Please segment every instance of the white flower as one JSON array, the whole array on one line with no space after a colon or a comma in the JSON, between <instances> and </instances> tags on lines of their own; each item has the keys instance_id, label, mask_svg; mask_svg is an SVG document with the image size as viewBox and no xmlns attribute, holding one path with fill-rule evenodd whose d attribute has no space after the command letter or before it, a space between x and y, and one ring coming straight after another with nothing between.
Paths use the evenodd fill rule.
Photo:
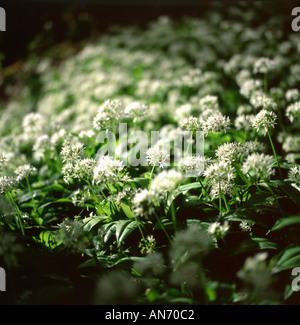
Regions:
<instances>
[{"instance_id":1,"label":"white flower","mask_svg":"<svg viewBox=\"0 0 300 325\"><path fill-rule=\"evenodd\" d=\"M267 57L260 57L254 64L254 65L253 69L254 73L262 73L264 74L269 72L275 69L276 68L276 64L275 60L273 60Z\"/></svg>"},{"instance_id":2,"label":"white flower","mask_svg":"<svg viewBox=\"0 0 300 325\"><path fill-rule=\"evenodd\" d=\"M179 163L179 167L182 173L186 173L190 175L198 176L202 175L203 172L208 163L209 159L206 158L202 156L189 156L182 158Z\"/></svg>"},{"instance_id":3,"label":"white flower","mask_svg":"<svg viewBox=\"0 0 300 325\"><path fill-rule=\"evenodd\" d=\"M154 166L158 164L162 169L166 164L169 158L169 153L158 146L155 146L148 149L147 148L146 154L146 158L149 164L149 165Z\"/></svg>"},{"instance_id":4,"label":"white flower","mask_svg":"<svg viewBox=\"0 0 300 325\"><path fill-rule=\"evenodd\" d=\"M223 225L222 226L220 222L217 222L211 223L209 227L208 228L208 233L212 235L217 235L217 236L226 234L230 228L228 221L225 221Z\"/></svg>"},{"instance_id":5,"label":"white flower","mask_svg":"<svg viewBox=\"0 0 300 325\"><path fill-rule=\"evenodd\" d=\"M62 148L60 154L62 158L63 162L70 162L78 160L81 158L84 148L84 147L83 143L79 142L77 142L73 144L65 143Z\"/></svg>"},{"instance_id":6,"label":"white flower","mask_svg":"<svg viewBox=\"0 0 300 325\"><path fill-rule=\"evenodd\" d=\"M182 181L183 177L182 173L179 172L174 169L170 169L170 170L163 171L157 174L154 178L151 183L150 190L152 192L155 194L160 194L166 192L171 192L177 188L181 181Z\"/></svg>"},{"instance_id":7,"label":"white flower","mask_svg":"<svg viewBox=\"0 0 300 325\"><path fill-rule=\"evenodd\" d=\"M289 176L289 178L292 182L296 183L297 186L300 186L300 166L294 166L290 168L288 178Z\"/></svg>"},{"instance_id":8,"label":"white flower","mask_svg":"<svg viewBox=\"0 0 300 325\"><path fill-rule=\"evenodd\" d=\"M28 177L37 171L37 169L29 164L24 164L26 165L19 166L15 171L16 177L17 175L17 180L18 182Z\"/></svg>"},{"instance_id":9,"label":"white flower","mask_svg":"<svg viewBox=\"0 0 300 325\"><path fill-rule=\"evenodd\" d=\"M124 114L129 117L139 121L143 119L148 115L149 111L149 107L146 105L139 102L132 102L125 107Z\"/></svg>"},{"instance_id":10,"label":"white flower","mask_svg":"<svg viewBox=\"0 0 300 325\"><path fill-rule=\"evenodd\" d=\"M235 128L240 131L240 130L244 130L249 131L252 129L252 123L255 117L255 115L253 114L243 114L237 116L234 121Z\"/></svg>"},{"instance_id":11,"label":"white flower","mask_svg":"<svg viewBox=\"0 0 300 325\"><path fill-rule=\"evenodd\" d=\"M193 116L189 116L189 117L184 119L180 124L180 127L189 131L193 131L200 130L201 128L201 120L198 118Z\"/></svg>"},{"instance_id":12,"label":"white flower","mask_svg":"<svg viewBox=\"0 0 300 325\"><path fill-rule=\"evenodd\" d=\"M260 90L261 90L262 84L261 80L250 79L246 79L248 80L243 81L240 86L240 94L247 98L250 98L253 92Z\"/></svg>"},{"instance_id":13,"label":"white flower","mask_svg":"<svg viewBox=\"0 0 300 325\"><path fill-rule=\"evenodd\" d=\"M18 183L16 178L15 177L1 176L0 179L0 193L2 194L6 194L4 193L9 192L15 189Z\"/></svg>"},{"instance_id":14,"label":"white flower","mask_svg":"<svg viewBox=\"0 0 300 325\"><path fill-rule=\"evenodd\" d=\"M112 183L122 181L124 176L122 172L123 172L125 166L124 165L122 161L114 159L108 155L104 156L102 156L97 163L96 167L94 169L93 182L97 184L102 183L106 184L107 183Z\"/></svg>"},{"instance_id":15,"label":"white flower","mask_svg":"<svg viewBox=\"0 0 300 325\"><path fill-rule=\"evenodd\" d=\"M234 173L234 169L230 163L231 162L227 161L223 160L219 161L209 165L204 172L204 176L208 178L208 180L214 180L219 181L223 180L229 182L233 180L235 178Z\"/></svg>"},{"instance_id":16,"label":"white flower","mask_svg":"<svg viewBox=\"0 0 300 325\"><path fill-rule=\"evenodd\" d=\"M231 162L234 161L238 161L245 151L244 146L242 143L236 142L232 142L230 143L225 143L219 146L216 150L216 157L218 157L218 161L223 160Z\"/></svg>"},{"instance_id":17,"label":"white flower","mask_svg":"<svg viewBox=\"0 0 300 325\"><path fill-rule=\"evenodd\" d=\"M250 103L256 108L262 108L268 110L275 110L277 109L277 105L275 101L264 93L263 91L254 91L251 96L250 99Z\"/></svg>"},{"instance_id":18,"label":"white flower","mask_svg":"<svg viewBox=\"0 0 300 325\"><path fill-rule=\"evenodd\" d=\"M266 135L266 134L270 128L274 128L276 124L277 115L274 112L263 109L255 116L255 117L253 121L252 122L252 126L258 131L261 129L263 129L263 134Z\"/></svg>"},{"instance_id":19,"label":"white flower","mask_svg":"<svg viewBox=\"0 0 300 325\"><path fill-rule=\"evenodd\" d=\"M118 100L109 100L111 99L107 100L102 104L98 110L97 114L93 121L93 125L96 130L98 131L102 129L106 129L110 128L110 121L118 121L125 117L124 108L123 104Z\"/></svg>"},{"instance_id":20,"label":"white flower","mask_svg":"<svg viewBox=\"0 0 300 325\"><path fill-rule=\"evenodd\" d=\"M213 110L218 111L219 109L218 97L217 96L207 95L199 100L199 104L201 111L204 111L208 109L212 109Z\"/></svg>"},{"instance_id":21,"label":"white flower","mask_svg":"<svg viewBox=\"0 0 300 325\"><path fill-rule=\"evenodd\" d=\"M230 128L231 123L229 118L228 116L224 116L222 113L218 112L211 115L206 119L202 119L202 129L205 135L212 134L216 134L222 132L226 132L226 130Z\"/></svg>"},{"instance_id":22,"label":"white flower","mask_svg":"<svg viewBox=\"0 0 300 325\"><path fill-rule=\"evenodd\" d=\"M286 152L299 152L300 150L300 136L296 135L287 135L283 140L282 149Z\"/></svg>"},{"instance_id":23,"label":"white flower","mask_svg":"<svg viewBox=\"0 0 300 325\"><path fill-rule=\"evenodd\" d=\"M298 101L288 106L286 110L286 115L289 119L292 124L294 120L295 119L300 117L300 101Z\"/></svg>"},{"instance_id":24,"label":"white flower","mask_svg":"<svg viewBox=\"0 0 300 325\"><path fill-rule=\"evenodd\" d=\"M300 99L300 91L297 89L291 89L286 92L285 97L288 102L291 102L296 101Z\"/></svg>"},{"instance_id":25,"label":"white flower","mask_svg":"<svg viewBox=\"0 0 300 325\"><path fill-rule=\"evenodd\" d=\"M132 202L133 212L138 216L147 218L154 212L154 208L152 200L153 200L153 194L149 191L147 189L143 189L143 190L138 191L133 198L131 202Z\"/></svg>"},{"instance_id":26,"label":"white flower","mask_svg":"<svg viewBox=\"0 0 300 325\"><path fill-rule=\"evenodd\" d=\"M246 175L251 174L249 175L255 179L263 179L268 178L273 175L275 174L275 170L273 169L274 161L273 156L269 155L261 154L257 153L253 153L247 157L244 162L241 169L244 174Z\"/></svg>"},{"instance_id":27,"label":"white flower","mask_svg":"<svg viewBox=\"0 0 300 325\"><path fill-rule=\"evenodd\" d=\"M252 228L251 224L248 223L244 221L242 221L241 223L240 221L239 228L244 232L249 232L253 229Z\"/></svg>"},{"instance_id":28,"label":"white flower","mask_svg":"<svg viewBox=\"0 0 300 325\"><path fill-rule=\"evenodd\" d=\"M9 159L3 152L0 157L0 172L7 161L8 162Z\"/></svg>"}]
</instances>

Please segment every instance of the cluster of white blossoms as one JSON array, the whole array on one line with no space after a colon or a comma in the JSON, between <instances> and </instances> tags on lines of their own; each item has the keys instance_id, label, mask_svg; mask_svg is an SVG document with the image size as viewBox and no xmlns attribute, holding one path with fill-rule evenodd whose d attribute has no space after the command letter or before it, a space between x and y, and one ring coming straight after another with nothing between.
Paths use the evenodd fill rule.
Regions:
<instances>
[{"instance_id":1,"label":"cluster of white blossoms","mask_svg":"<svg viewBox=\"0 0 300 325\"><path fill-rule=\"evenodd\" d=\"M237 142L229 142L221 145L216 149L215 154L219 161L222 160L230 162L237 161L239 161L242 155L245 154L245 147L243 143Z\"/></svg>"},{"instance_id":2,"label":"cluster of white blossoms","mask_svg":"<svg viewBox=\"0 0 300 325\"><path fill-rule=\"evenodd\" d=\"M133 210L136 215L142 217L149 218L154 212L154 206L160 203L163 198L165 193L170 193L176 189L180 184L183 179L182 173L174 169L162 171L156 175L152 181L149 189L143 189L136 192L131 201L133 206Z\"/></svg>"},{"instance_id":3,"label":"cluster of white blossoms","mask_svg":"<svg viewBox=\"0 0 300 325\"><path fill-rule=\"evenodd\" d=\"M276 61L271 59L267 57L261 57L255 61L253 68L253 72L256 73L261 73L265 74L268 73L273 70L277 67L277 65Z\"/></svg>"},{"instance_id":4,"label":"cluster of white blossoms","mask_svg":"<svg viewBox=\"0 0 300 325\"><path fill-rule=\"evenodd\" d=\"M93 125L94 129L98 131L111 128L111 121L119 121L125 117L125 113L124 111L125 109L123 103L119 100L116 99L112 100L108 99L100 106L95 117L93 121Z\"/></svg>"},{"instance_id":5,"label":"cluster of white blossoms","mask_svg":"<svg viewBox=\"0 0 300 325\"><path fill-rule=\"evenodd\" d=\"M192 116L190 116L184 119L180 122L180 126L182 129L186 129L186 130L194 132L194 131L201 130L202 126L202 123L200 118Z\"/></svg>"},{"instance_id":6,"label":"cluster of white blossoms","mask_svg":"<svg viewBox=\"0 0 300 325\"><path fill-rule=\"evenodd\" d=\"M298 186L300 186L300 166L294 166L290 168L288 176L289 180L290 180L296 184Z\"/></svg>"},{"instance_id":7,"label":"cluster of white blossoms","mask_svg":"<svg viewBox=\"0 0 300 325\"><path fill-rule=\"evenodd\" d=\"M0 171L1 171L4 165L8 162L9 159L3 152L0 157Z\"/></svg>"},{"instance_id":8,"label":"cluster of white blossoms","mask_svg":"<svg viewBox=\"0 0 300 325\"><path fill-rule=\"evenodd\" d=\"M203 97L199 100L199 106L202 112L203 112L209 109L210 110L218 111L219 110L219 106L218 97L216 96L211 95L207 95Z\"/></svg>"},{"instance_id":9,"label":"cluster of white blossoms","mask_svg":"<svg viewBox=\"0 0 300 325\"><path fill-rule=\"evenodd\" d=\"M207 230L210 235L223 236L227 233L230 228L229 222L227 220L222 224L219 222L217 222L211 223Z\"/></svg>"},{"instance_id":10,"label":"cluster of white blossoms","mask_svg":"<svg viewBox=\"0 0 300 325\"><path fill-rule=\"evenodd\" d=\"M248 79L248 78L245 80L238 81L238 83L240 86L240 94L247 98L251 98L251 96L255 91L259 91L262 90L262 81L260 80L252 79Z\"/></svg>"},{"instance_id":11,"label":"cluster of white blossoms","mask_svg":"<svg viewBox=\"0 0 300 325\"><path fill-rule=\"evenodd\" d=\"M255 117L255 115L253 114L242 114L240 115L239 115L235 118L234 123L235 128L239 131L241 130L250 131L252 128L252 124Z\"/></svg>"},{"instance_id":12,"label":"cluster of white blossoms","mask_svg":"<svg viewBox=\"0 0 300 325\"><path fill-rule=\"evenodd\" d=\"M170 157L169 153L165 150L159 146L157 146L159 145L148 148L146 151L146 158L147 160L149 165L153 166L157 166L157 165L162 168L164 168L164 166L168 164Z\"/></svg>"},{"instance_id":13,"label":"cluster of white blossoms","mask_svg":"<svg viewBox=\"0 0 300 325\"><path fill-rule=\"evenodd\" d=\"M84 144L80 142L77 142L73 144L66 142L63 146L60 153L63 162L70 162L78 160L82 158L84 149Z\"/></svg>"},{"instance_id":14,"label":"cluster of white blossoms","mask_svg":"<svg viewBox=\"0 0 300 325\"><path fill-rule=\"evenodd\" d=\"M286 152L294 152L296 153L300 151L300 136L296 135L287 135L279 142L282 142L282 149Z\"/></svg>"},{"instance_id":15,"label":"cluster of white blossoms","mask_svg":"<svg viewBox=\"0 0 300 325\"><path fill-rule=\"evenodd\" d=\"M22 122L22 126L24 131L23 138L26 140L33 140L36 138L37 134L39 134L44 130L46 123L46 121L43 115L39 113L33 113L33 112L28 114L23 118Z\"/></svg>"},{"instance_id":16,"label":"cluster of white blossoms","mask_svg":"<svg viewBox=\"0 0 300 325\"><path fill-rule=\"evenodd\" d=\"M29 164L25 164L25 165L20 166L15 170L16 178L17 182L22 181L22 180L27 178L31 175L37 172L37 169Z\"/></svg>"},{"instance_id":17,"label":"cluster of white blossoms","mask_svg":"<svg viewBox=\"0 0 300 325\"><path fill-rule=\"evenodd\" d=\"M245 175L249 176L255 180L263 179L263 180L275 174L275 171L273 167L274 165L274 160L273 156L264 154L262 153L252 153L247 157L243 163L241 170Z\"/></svg>"},{"instance_id":18,"label":"cluster of white blossoms","mask_svg":"<svg viewBox=\"0 0 300 325\"><path fill-rule=\"evenodd\" d=\"M275 101L270 97L265 94L264 92L259 90L260 91L254 91L251 96L250 98L250 102L253 107L258 108L260 108L268 110L275 110L277 109L277 105Z\"/></svg>"},{"instance_id":19,"label":"cluster of white blossoms","mask_svg":"<svg viewBox=\"0 0 300 325\"><path fill-rule=\"evenodd\" d=\"M285 97L288 102L292 102L297 101L300 99L300 91L297 89L290 89L286 91L285 96Z\"/></svg>"},{"instance_id":20,"label":"cluster of white blossoms","mask_svg":"<svg viewBox=\"0 0 300 325\"><path fill-rule=\"evenodd\" d=\"M122 161L114 158L108 155L105 155L100 158L97 162L93 172L93 183L98 184L108 184L120 182L127 182L130 180L126 172L125 171L125 167Z\"/></svg>"},{"instance_id":21,"label":"cluster of white blossoms","mask_svg":"<svg viewBox=\"0 0 300 325\"><path fill-rule=\"evenodd\" d=\"M207 158L203 156L194 156L190 155L185 157L184 157L180 160L179 165L179 167L182 173L187 175L200 176L203 174L204 170L210 162L210 158Z\"/></svg>"},{"instance_id":22,"label":"cluster of white blossoms","mask_svg":"<svg viewBox=\"0 0 300 325\"><path fill-rule=\"evenodd\" d=\"M265 110L267 109L262 109L255 117L252 122L252 126L258 131L262 129L263 134L266 135L270 128L274 128L276 124L277 116L273 111Z\"/></svg>"},{"instance_id":23,"label":"cluster of white blossoms","mask_svg":"<svg viewBox=\"0 0 300 325\"><path fill-rule=\"evenodd\" d=\"M76 179L79 180L89 180L93 177L95 166L96 168L96 160L92 158L83 158L85 159L80 159L76 160L68 161L63 165L62 170L62 174L66 183L69 184Z\"/></svg>"},{"instance_id":24,"label":"cluster of white blossoms","mask_svg":"<svg viewBox=\"0 0 300 325\"><path fill-rule=\"evenodd\" d=\"M13 177L4 175L5 176L0 176L0 194L4 194L12 191L17 188L18 182L16 178L17 177Z\"/></svg>"},{"instance_id":25,"label":"cluster of white blossoms","mask_svg":"<svg viewBox=\"0 0 300 325\"><path fill-rule=\"evenodd\" d=\"M289 119L292 124L294 120L300 117L300 101L299 101L289 105L286 109L286 115Z\"/></svg>"},{"instance_id":26,"label":"cluster of white blossoms","mask_svg":"<svg viewBox=\"0 0 300 325\"><path fill-rule=\"evenodd\" d=\"M251 232L252 230L252 225L244 221L241 221L239 225L239 228L244 232Z\"/></svg>"},{"instance_id":27,"label":"cluster of white blossoms","mask_svg":"<svg viewBox=\"0 0 300 325\"><path fill-rule=\"evenodd\" d=\"M143 120L148 116L149 112L149 107L146 105L142 103L136 101L130 103L125 107L124 112L125 116L130 118L133 119L134 122Z\"/></svg>"},{"instance_id":28,"label":"cluster of white blossoms","mask_svg":"<svg viewBox=\"0 0 300 325\"><path fill-rule=\"evenodd\" d=\"M205 170L203 174L206 178L210 187L210 193L213 198L218 197L222 195L226 195L233 196L234 185L233 181L235 177L234 173L235 171L233 167L229 161L221 160L210 164Z\"/></svg>"},{"instance_id":29,"label":"cluster of white blossoms","mask_svg":"<svg viewBox=\"0 0 300 325\"><path fill-rule=\"evenodd\" d=\"M174 169L172 169L168 170L162 171L155 176L151 183L150 190L154 195L154 196L158 197L166 192L171 192L176 189L178 185L179 185L183 178L183 177L182 173Z\"/></svg>"},{"instance_id":30,"label":"cluster of white blossoms","mask_svg":"<svg viewBox=\"0 0 300 325\"><path fill-rule=\"evenodd\" d=\"M226 132L230 127L231 126L231 122L229 117L224 115L220 112L216 112L201 121L203 134L204 133L207 137L208 134L217 134L222 132Z\"/></svg>"}]
</instances>

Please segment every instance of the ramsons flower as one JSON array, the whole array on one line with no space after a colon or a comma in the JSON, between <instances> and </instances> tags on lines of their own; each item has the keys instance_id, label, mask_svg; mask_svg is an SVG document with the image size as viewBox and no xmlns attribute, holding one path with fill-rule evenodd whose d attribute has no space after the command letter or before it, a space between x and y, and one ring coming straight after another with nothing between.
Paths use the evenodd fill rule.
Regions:
<instances>
[{"instance_id":1,"label":"ramsons flower","mask_svg":"<svg viewBox=\"0 0 300 325\"><path fill-rule=\"evenodd\" d=\"M150 147L146 152L146 158L149 164L149 165L154 166L158 165L162 168L165 166L168 161L169 157L169 153L158 146L153 146L155 147Z\"/></svg>"},{"instance_id":2,"label":"ramsons flower","mask_svg":"<svg viewBox=\"0 0 300 325\"><path fill-rule=\"evenodd\" d=\"M102 156L97 163L94 169L93 180L94 183L99 184L103 183L105 184L110 183L121 182L125 180L125 175L124 169L125 167L122 161L113 158L108 155L104 156Z\"/></svg>"},{"instance_id":3,"label":"ramsons flower","mask_svg":"<svg viewBox=\"0 0 300 325\"><path fill-rule=\"evenodd\" d=\"M289 119L292 124L295 119L300 117L300 101L298 101L288 106L286 110L286 115Z\"/></svg>"},{"instance_id":4,"label":"ramsons flower","mask_svg":"<svg viewBox=\"0 0 300 325\"><path fill-rule=\"evenodd\" d=\"M274 128L276 124L277 116L273 111L265 110L267 109L262 109L255 117L252 122L252 126L258 131L262 129L264 135L266 135L269 129Z\"/></svg>"},{"instance_id":5,"label":"ramsons flower","mask_svg":"<svg viewBox=\"0 0 300 325\"><path fill-rule=\"evenodd\" d=\"M245 175L249 175L254 179L256 180L261 179L265 179L275 174L275 171L273 167L274 165L274 161L273 156L269 155L256 153L252 153L247 157L243 163L241 170Z\"/></svg>"},{"instance_id":6,"label":"ramsons flower","mask_svg":"<svg viewBox=\"0 0 300 325\"><path fill-rule=\"evenodd\" d=\"M290 168L288 176L289 180L290 180L296 184L298 186L300 186L300 166L294 166Z\"/></svg>"},{"instance_id":7,"label":"ramsons flower","mask_svg":"<svg viewBox=\"0 0 300 325\"><path fill-rule=\"evenodd\" d=\"M16 177L17 175L17 180L18 182L28 177L33 174L37 171L37 169L29 164L24 164L26 165L19 166L15 171Z\"/></svg>"},{"instance_id":8,"label":"ramsons flower","mask_svg":"<svg viewBox=\"0 0 300 325\"><path fill-rule=\"evenodd\" d=\"M217 112L204 119L203 118L201 122L202 126L202 130L205 135L212 134L217 134L222 132L226 132L230 127L231 126L230 117L226 116L219 112Z\"/></svg>"},{"instance_id":9,"label":"ramsons flower","mask_svg":"<svg viewBox=\"0 0 300 325\"><path fill-rule=\"evenodd\" d=\"M261 73L265 74L275 69L277 65L275 60L273 60L267 57L262 57L256 60L254 64L253 71L255 73Z\"/></svg>"}]
</instances>

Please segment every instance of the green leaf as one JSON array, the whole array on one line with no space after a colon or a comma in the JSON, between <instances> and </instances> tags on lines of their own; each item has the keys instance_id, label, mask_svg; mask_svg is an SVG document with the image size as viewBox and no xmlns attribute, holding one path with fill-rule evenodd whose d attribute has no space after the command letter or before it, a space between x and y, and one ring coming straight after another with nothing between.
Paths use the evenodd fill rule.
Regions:
<instances>
[{"instance_id":1,"label":"green leaf","mask_svg":"<svg viewBox=\"0 0 300 325\"><path fill-rule=\"evenodd\" d=\"M122 202L121 205L122 209L126 216L130 219L135 219L135 215L131 209L128 205Z\"/></svg>"},{"instance_id":2,"label":"green leaf","mask_svg":"<svg viewBox=\"0 0 300 325\"><path fill-rule=\"evenodd\" d=\"M286 218L279 219L272 228L271 231L273 231L281 229L285 227L297 224L300 224L300 216L296 216L298 215L294 216L293 216Z\"/></svg>"},{"instance_id":3,"label":"green leaf","mask_svg":"<svg viewBox=\"0 0 300 325\"><path fill-rule=\"evenodd\" d=\"M250 238L240 243L238 248L233 252L236 254L240 254L251 251L263 250L267 250L272 249L274 250L277 249L277 245L273 242L266 240L268 239L262 238Z\"/></svg>"},{"instance_id":4,"label":"green leaf","mask_svg":"<svg viewBox=\"0 0 300 325\"><path fill-rule=\"evenodd\" d=\"M151 179L151 177L150 173L147 172L144 174L145 178L146 179Z\"/></svg>"},{"instance_id":5,"label":"green leaf","mask_svg":"<svg viewBox=\"0 0 300 325\"><path fill-rule=\"evenodd\" d=\"M83 226L83 230L87 232L91 231L91 230L94 226L98 224L102 221L106 220L108 218L105 216L98 216L94 217L90 217L85 219L84 221L85 225Z\"/></svg>"},{"instance_id":6,"label":"green leaf","mask_svg":"<svg viewBox=\"0 0 300 325\"><path fill-rule=\"evenodd\" d=\"M277 273L282 271L285 270L291 269L300 265L300 247L298 246L296 247L291 247L286 249L282 254L277 261L276 266L272 269L273 273Z\"/></svg>"},{"instance_id":7,"label":"green leaf","mask_svg":"<svg viewBox=\"0 0 300 325\"><path fill-rule=\"evenodd\" d=\"M121 220L117 222L116 229L116 238L118 243L123 243L121 242L125 240L125 238L131 234L131 232L137 228L137 222L134 220Z\"/></svg>"}]
</instances>

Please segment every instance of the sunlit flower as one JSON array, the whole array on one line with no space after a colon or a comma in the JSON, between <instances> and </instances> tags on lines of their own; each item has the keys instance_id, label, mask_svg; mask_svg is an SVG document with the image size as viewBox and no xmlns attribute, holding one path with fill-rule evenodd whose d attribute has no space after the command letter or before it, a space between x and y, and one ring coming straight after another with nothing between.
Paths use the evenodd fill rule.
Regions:
<instances>
[{"instance_id":1,"label":"sunlit flower","mask_svg":"<svg viewBox=\"0 0 300 325\"><path fill-rule=\"evenodd\" d=\"M255 117L252 122L252 126L258 131L262 129L263 135L264 133L265 136L269 129L274 128L276 124L277 116L274 112L263 109L255 116Z\"/></svg>"}]
</instances>

